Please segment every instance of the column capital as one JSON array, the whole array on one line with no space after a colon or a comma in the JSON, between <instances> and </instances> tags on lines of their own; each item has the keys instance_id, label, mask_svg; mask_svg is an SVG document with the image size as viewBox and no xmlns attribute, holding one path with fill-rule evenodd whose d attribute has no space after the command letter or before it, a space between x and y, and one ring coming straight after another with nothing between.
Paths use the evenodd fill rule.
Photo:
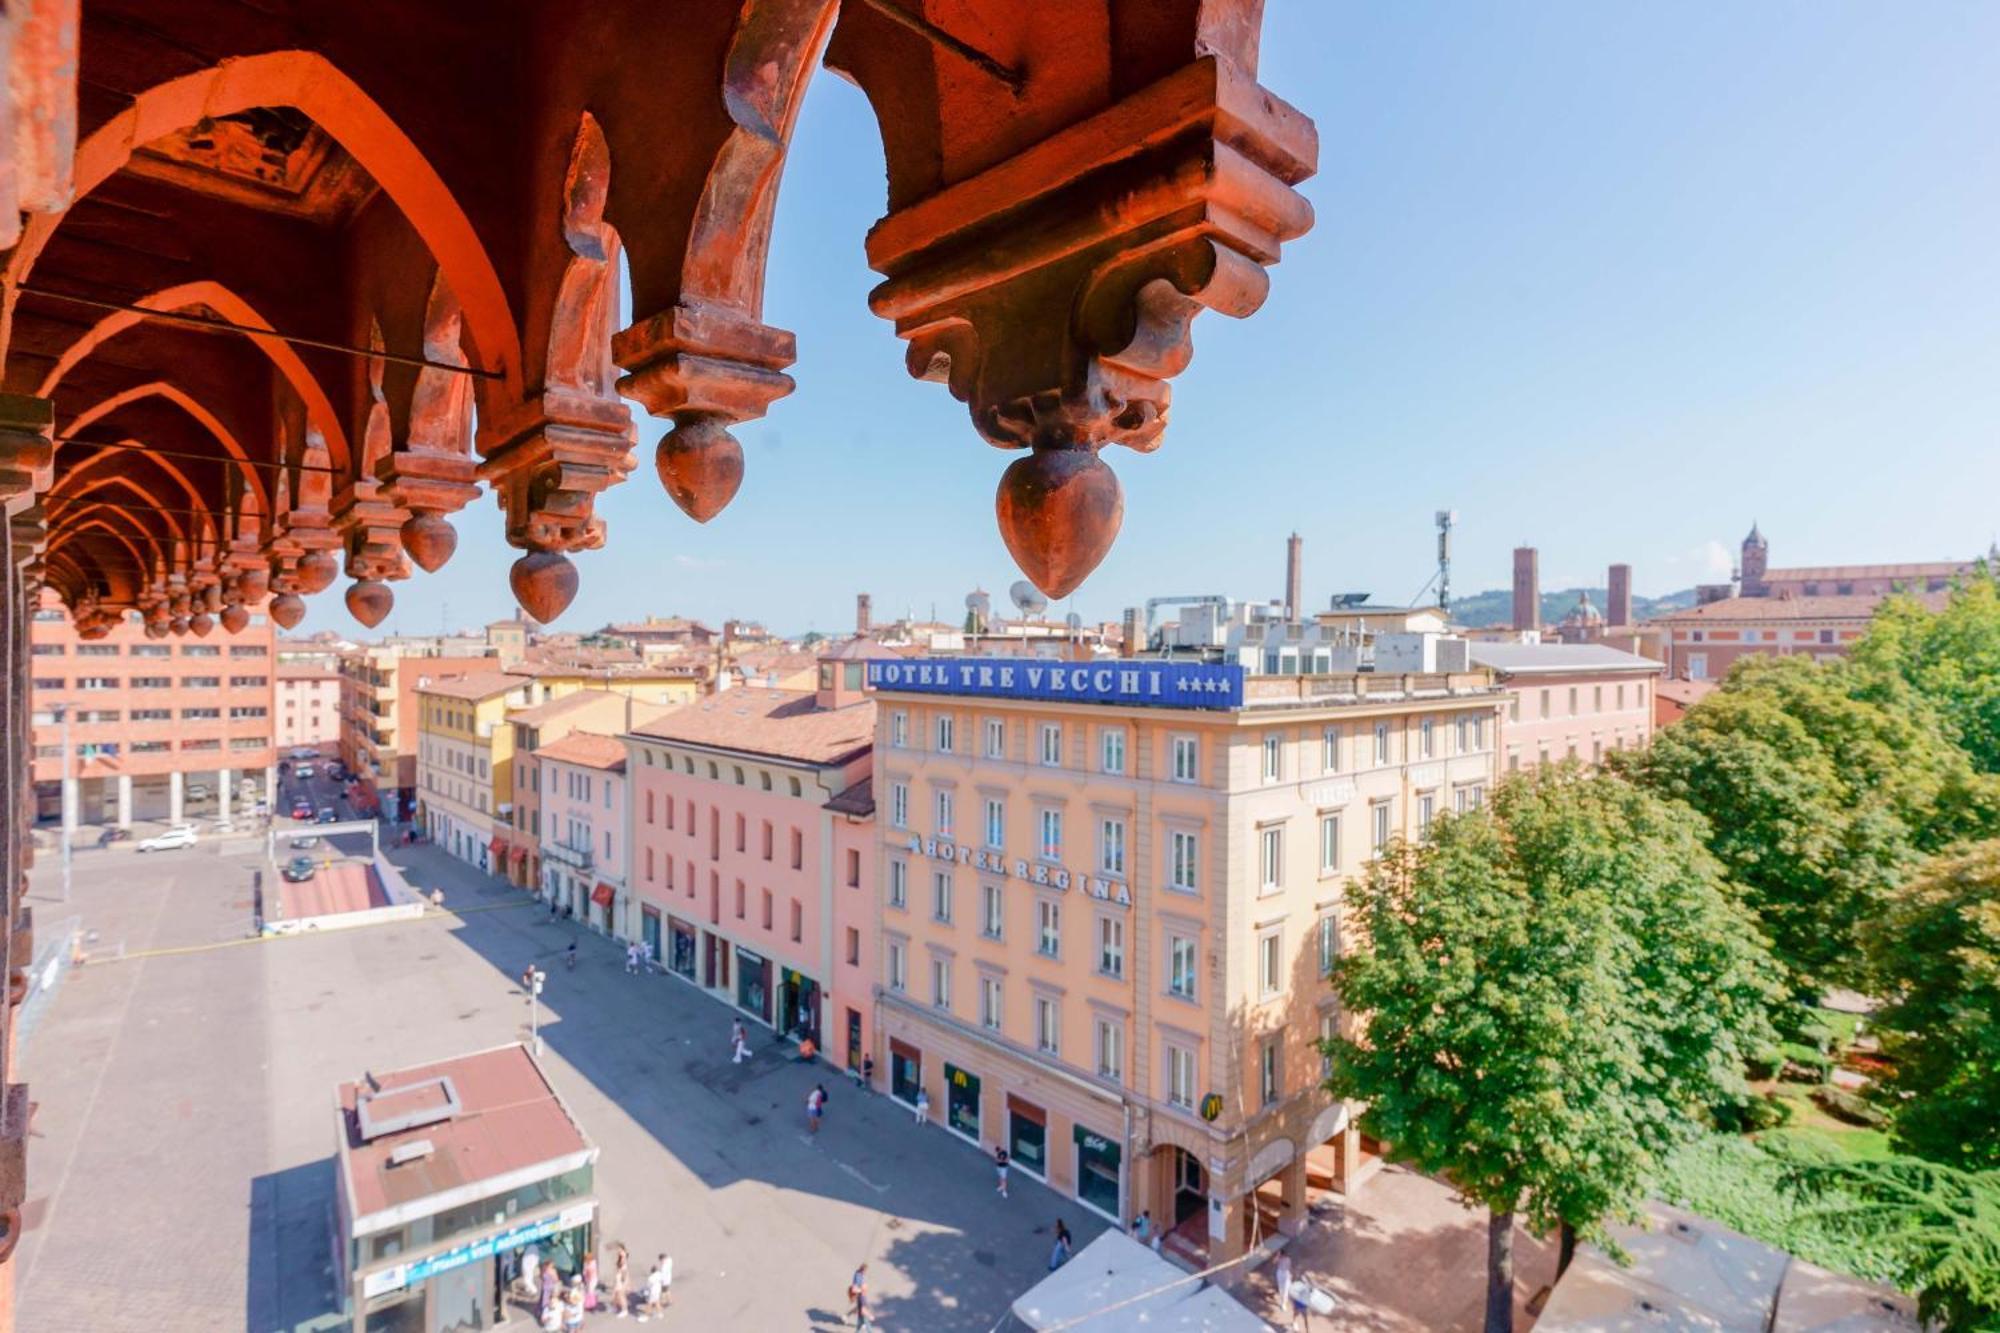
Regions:
<instances>
[{"instance_id":1,"label":"column capital","mask_svg":"<svg viewBox=\"0 0 2000 1333\"><path fill-rule=\"evenodd\" d=\"M12 516L34 502L34 495L47 490L52 481L54 406L51 399L28 395L0 393L0 511Z\"/></svg>"}]
</instances>

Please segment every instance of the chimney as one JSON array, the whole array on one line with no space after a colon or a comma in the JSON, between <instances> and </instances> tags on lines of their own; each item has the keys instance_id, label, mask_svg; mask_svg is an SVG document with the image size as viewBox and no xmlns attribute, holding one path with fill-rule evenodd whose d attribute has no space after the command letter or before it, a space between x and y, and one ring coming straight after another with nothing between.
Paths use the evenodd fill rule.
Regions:
<instances>
[{"instance_id":1,"label":"chimney","mask_svg":"<svg viewBox=\"0 0 2000 1333\"><path fill-rule=\"evenodd\" d=\"M1302 612L1302 538L1295 531L1288 539L1287 548L1285 594L1285 618L1288 623L1298 621Z\"/></svg>"},{"instance_id":2,"label":"chimney","mask_svg":"<svg viewBox=\"0 0 2000 1333\"><path fill-rule=\"evenodd\" d=\"M1139 656L1144 649L1141 615L1140 608L1132 607L1125 610L1123 618L1123 655L1129 658Z\"/></svg>"},{"instance_id":3,"label":"chimney","mask_svg":"<svg viewBox=\"0 0 2000 1333\"><path fill-rule=\"evenodd\" d=\"M1608 573L1608 587L1605 623L1607 628L1629 627L1632 623L1631 570L1629 564L1611 564Z\"/></svg>"},{"instance_id":4,"label":"chimney","mask_svg":"<svg viewBox=\"0 0 2000 1333\"><path fill-rule=\"evenodd\" d=\"M1541 625L1539 603L1538 552L1533 547L1516 547L1513 558L1513 628L1518 631L1538 631Z\"/></svg>"},{"instance_id":5,"label":"chimney","mask_svg":"<svg viewBox=\"0 0 2000 1333\"><path fill-rule=\"evenodd\" d=\"M871 596L866 593L859 593L856 598L856 635L867 635L871 628Z\"/></svg>"}]
</instances>

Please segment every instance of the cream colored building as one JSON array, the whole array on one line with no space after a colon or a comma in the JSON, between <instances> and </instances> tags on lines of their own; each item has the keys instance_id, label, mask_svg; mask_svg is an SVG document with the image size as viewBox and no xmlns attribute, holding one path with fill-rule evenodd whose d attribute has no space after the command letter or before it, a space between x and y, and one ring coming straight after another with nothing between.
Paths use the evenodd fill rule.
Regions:
<instances>
[{"instance_id":1,"label":"cream colored building","mask_svg":"<svg viewBox=\"0 0 2000 1333\"><path fill-rule=\"evenodd\" d=\"M910 1103L923 1088L933 1119L985 1151L1005 1145L1017 1167L1128 1225L1144 1209L1184 1259L1216 1262L1303 1222L1308 1171L1343 1189L1368 1168L1347 1110L1325 1094L1318 1042L1340 1019L1323 974L1342 938L1343 887L1391 837L1416 837L1442 811L1481 804L1493 779L1503 694L1488 673L1247 677L1240 667L1145 660L1088 664L936 659L869 664L878 703L875 794L880 839L876 1070L890 1094Z\"/></svg>"}]
</instances>

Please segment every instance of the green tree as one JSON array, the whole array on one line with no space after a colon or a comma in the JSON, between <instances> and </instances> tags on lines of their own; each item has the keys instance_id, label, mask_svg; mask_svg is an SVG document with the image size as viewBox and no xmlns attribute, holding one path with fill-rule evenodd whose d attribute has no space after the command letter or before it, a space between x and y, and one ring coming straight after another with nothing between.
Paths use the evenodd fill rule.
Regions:
<instances>
[{"instance_id":1,"label":"green tree","mask_svg":"<svg viewBox=\"0 0 2000 1333\"><path fill-rule=\"evenodd\" d=\"M1851 656L1856 665L1875 674L1877 688L1890 681L1901 683L1937 710L1950 734L1981 772L2000 775L2000 581L2000 571L1987 564L1974 575L1958 582L1942 611L1933 613L1912 596L1894 597L1885 603Z\"/></svg>"},{"instance_id":2,"label":"green tree","mask_svg":"<svg viewBox=\"0 0 2000 1333\"><path fill-rule=\"evenodd\" d=\"M1826 1231L1867 1241L1871 1248L1888 1253L1899 1285L1918 1294L1920 1316L1929 1324L1957 1333L2000 1333L2000 1171L1966 1172L1903 1156L1876 1161L1802 1163L1790 1172L1790 1183Z\"/></svg>"},{"instance_id":3,"label":"green tree","mask_svg":"<svg viewBox=\"0 0 2000 1333\"><path fill-rule=\"evenodd\" d=\"M1691 806L1708 820L1708 844L1756 914L1797 989L1806 993L1829 982L1866 987L1870 978L1857 932L1926 853L1994 827L2000 812L2000 784L1974 771L1966 755L1952 743L1939 718L1908 690L1881 698L1879 673L1842 663L1819 663L1803 657L1756 657L1740 661L1720 688L1623 766L1657 791Z\"/></svg>"},{"instance_id":4,"label":"green tree","mask_svg":"<svg viewBox=\"0 0 2000 1333\"><path fill-rule=\"evenodd\" d=\"M1878 974L1885 980L1886 1004L1872 1019L1894 1068L1885 1089L1899 1100L1892 1136L1900 1148L1948 1165L1979 1170L2000 1170L2000 841L1986 841L1934 859L1893 896L1866 936Z\"/></svg>"},{"instance_id":5,"label":"green tree","mask_svg":"<svg viewBox=\"0 0 2000 1333\"><path fill-rule=\"evenodd\" d=\"M1331 982L1348 1010L1367 1016L1365 1033L1326 1042L1334 1094L1367 1103L1362 1123L1400 1159L1439 1176L1490 1213L1486 1328L1499 1333L1512 1323L1512 1229L1517 1216L1538 1233L1563 1226L1593 1237L1607 1215L1630 1213L1675 1147L1700 1127L1705 1108L1742 1093L1742 1058L1767 1043L1768 958L1748 914L1725 888L1721 867L1704 847L1700 820L1621 777L1562 765L1507 779L1484 810L1438 820L1424 844L1392 846L1350 893L1363 946L1335 963Z\"/></svg>"}]
</instances>

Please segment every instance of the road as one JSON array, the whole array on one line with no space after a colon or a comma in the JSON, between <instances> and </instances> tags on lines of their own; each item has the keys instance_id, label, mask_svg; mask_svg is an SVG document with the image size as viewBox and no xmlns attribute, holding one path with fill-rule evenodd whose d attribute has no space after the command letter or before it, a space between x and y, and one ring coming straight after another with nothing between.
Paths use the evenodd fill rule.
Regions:
<instances>
[{"instance_id":1,"label":"road","mask_svg":"<svg viewBox=\"0 0 2000 1333\"><path fill-rule=\"evenodd\" d=\"M663 1250L676 1258L672 1325L691 1329L828 1330L838 1326L848 1274L865 1259L885 1329L987 1333L1013 1298L1043 1275L1052 1225L1060 1216L1084 1245L1103 1224L1017 1173L1011 1199L997 1199L984 1155L824 1067L798 1065L771 1042L740 1066L726 1052L732 1011L673 978L627 976L616 944L535 911L524 896L426 846L394 852L416 885L444 889L448 911L403 924L261 942L248 940L251 855L223 856L209 844L141 859L123 850L78 857L73 905L106 948L122 942L126 961L95 960L67 976L22 1054L22 1073L39 1105L30 1164L30 1227L16 1259L22 1329L317 1331L331 1326L330 1225L335 1083L523 1038L527 1007L514 979L531 958L553 967L542 1013L548 1075L603 1153L597 1171L605 1239L627 1242L639 1269ZM833 1093L821 1134L805 1134L802 1101L816 1081ZM35 868L31 902L53 893L52 868ZM558 959L574 937L583 961L569 974Z\"/></svg>"}]
</instances>

